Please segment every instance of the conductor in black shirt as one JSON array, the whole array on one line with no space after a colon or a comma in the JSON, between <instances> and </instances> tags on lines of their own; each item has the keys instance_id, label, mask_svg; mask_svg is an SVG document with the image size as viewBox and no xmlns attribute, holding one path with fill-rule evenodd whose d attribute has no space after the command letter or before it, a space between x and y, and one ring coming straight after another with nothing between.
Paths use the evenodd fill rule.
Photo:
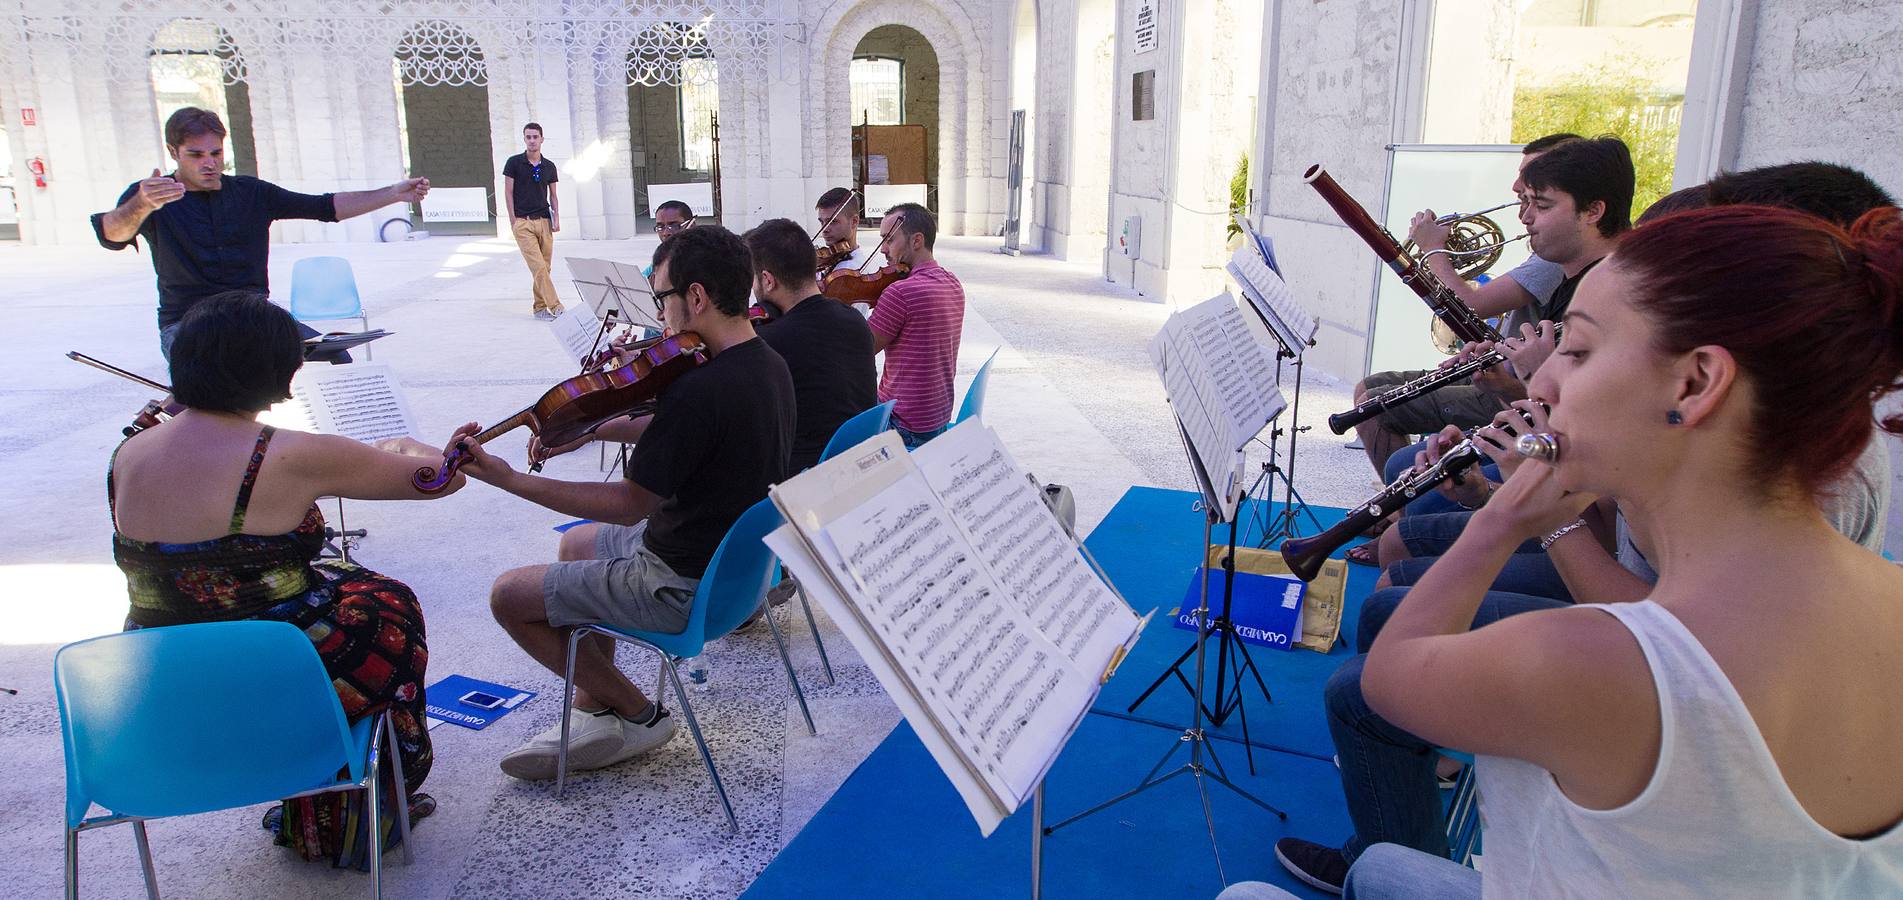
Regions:
<instances>
[{"instance_id":1,"label":"conductor in black shirt","mask_svg":"<svg viewBox=\"0 0 1903 900\"><path fill-rule=\"evenodd\" d=\"M744 235L754 266L754 294L769 312L769 322L757 327L759 335L785 359L793 380L797 407L797 422L789 472L794 474L817 463L832 434L848 419L878 403L872 334L864 317L849 306L821 295L815 279L816 256L810 239L800 226L785 218L765 222Z\"/></svg>"},{"instance_id":2,"label":"conductor in black shirt","mask_svg":"<svg viewBox=\"0 0 1903 900\"><path fill-rule=\"evenodd\" d=\"M170 115L165 126L166 151L178 165L170 176L155 168L151 176L129 186L114 209L91 216L97 239L106 249L121 250L144 237L158 278L160 350L168 359L173 335L186 312L198 301L226 291L243 290L269 294L267 267L270 223L283 219L308 219L330 222L351 218L394 203L422 200L430 188L427 178L410 178L373 190L310 195L293 192L255 177L223 174L225 126L214 112L188 106Z\"/></svg>"},{"instance_id":3,"label":"conductor in black shirt","mask_svg":"<svg viewBox=\"0 0 1903 900\"><path fill-rule=\"evenodd\" d=\"M497 579L490 596L493 615L519 646L555 674L565 671L567 627L601 622L624 630L678 632L685 629L696 588L718 544L739 516L786 476L796 414L792 379L782 358L757 336L747 316L750 270L745 243L724 228L711 226L682 231L655 250L653 285L661 318L671 331L696 333L706 345L707 361L681 375L662 395L654 415L628 422L637 440L621 482L563 481L522 473L469 440L466 474L563 514L595 520L564 533L557 563L512 569ZM570 719L569 767L586 770L611 765L661 745L673 735L673 719L614 667L614 642L593 635L579 645L574 670L578 690ZM519 779L549 779L556 775L559 722L501 760L502 771ZM450 449L481 429L473 422L455 432Z\"/></svg>"}]
</instances>

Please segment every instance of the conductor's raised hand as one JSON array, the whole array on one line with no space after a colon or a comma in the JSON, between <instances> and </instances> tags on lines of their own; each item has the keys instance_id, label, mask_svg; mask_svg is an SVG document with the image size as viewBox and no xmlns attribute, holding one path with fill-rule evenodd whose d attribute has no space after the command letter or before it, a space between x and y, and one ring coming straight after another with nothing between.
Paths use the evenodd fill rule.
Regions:
<instances>
[{"instance_id":1,"label":"conductor's raised hand","mask_svg":"<svg viewBox=\"0 0 1903 900\"><path fill-rule=\"evenodd\" d=\"M162 174L160 169L154 168L151 176L140 181L137 194L139 202L148 213L182 197L185 192L184 186L174 178Z\"/></svg>"},{"instance_id":2,"label":"conductor's raised hand","mask_svg":"<svg viewBox=\"0 0 1903 900\"><path fill-rule=\"evenodd\" d=\"M477 423L471 421L455 431L443 449L444 459L454 458L459 450L464 459L459 471L477 480L492 483L514 472L513 468L505 461L487 451L475 437L481 430Z\"/></svg>"},{"instance_id":3,"label":"conductor's raised hand","mask_svg":"<svg viewBox=\"0 0 1903 900\"><path fill-rule=\"evenodd\" d=\"M396 199L405 202L419 202L425 198L430 189L429 180L425 177L419 177L402 180L393 185Z\"/></svg>"}]
</instances>

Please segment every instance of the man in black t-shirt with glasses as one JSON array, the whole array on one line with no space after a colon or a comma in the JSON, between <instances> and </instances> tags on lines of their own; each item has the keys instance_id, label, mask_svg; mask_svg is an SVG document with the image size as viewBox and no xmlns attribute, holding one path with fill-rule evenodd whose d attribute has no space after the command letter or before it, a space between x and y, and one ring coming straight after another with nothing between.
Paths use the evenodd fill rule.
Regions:
<instances>
[{"instance_id":1,"label":"man in black t-shirt with glasses","mask_svg":"<svg viewBox=\"0 0 1903 900\"><path fill-rule=\"evenodd\" d=\"M447 447L465 444L473 459L462 472L558 512L592 520L564 534L557 563L512 569L498 578L491 592L492 613L517 644L553 673L565 671L568 627L601 622L625 630L679 632L686 626L695 591L720 541L739 516L786 476L796 417L793 383L785 361L756 335L747 315L750 272L746 244L724 228L709 226L681 232L655 250L653 285L661 317L672 332L695 332L706 345L707 361L681 375L662 395L654 415L627 423L639 433L622 482L563 481L521 473L468 438L481 429L473 422L456 431ZM569 764L573 770L599 769L665 744L675 730L672 718L614 667L614 643L594 635L580 643L574 670L578 689L570 718ZM552 779L556 773L560 722L502 758L503 772L524 779Z\"/></svg>"},{"instance_id":2,"label":"man in black t-shirt with glasses","mask_svg":"<svg viewBox=\"0 0 1903 900\"><path fill-rule=\"evenodd\" d=\"M539 123L529 122L523 129L525 152L511 157L504 163L505 195L513 235L532 275L533 313L539 319L552 319L564 310L551 279L554 234L560 231L557 183L559 179L555 163L542 155L543 132Z\"/></svg>"}]
</instances>

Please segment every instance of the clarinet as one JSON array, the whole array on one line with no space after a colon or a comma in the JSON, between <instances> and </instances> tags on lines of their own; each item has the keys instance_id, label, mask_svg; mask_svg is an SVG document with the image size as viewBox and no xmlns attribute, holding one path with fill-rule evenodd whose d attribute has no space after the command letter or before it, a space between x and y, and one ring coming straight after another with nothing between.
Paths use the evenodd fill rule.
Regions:
<instances>
[{"instance_id":1,"label":"clarinet","mask_svg":"<svg viewBox=\"0 0 1903 900\"><path fill-rule=\"evenodd\" d=\"M1332 415L1328 419L1328 425L1332 432L1339 435L1358 424L1388 411L1405 405L1433 391L1490 368L1507 359L1500 350L1496 349L1444 368L1432 370L1421 376L1369 398L1350 410ZM1562 333L1562 326L1555 325L1554 332L1556 338Z\"/></svg>"},{"instance_id":2,"label":"clarinet","mask_svg":"<svg viewBox=\"0 0 1903 900\"><path fill-rule=\"evenodd\" d=\"M1406 254L1393 236L1373 220L1366 211L1317 164L1309 168L1303 177L1326 201L1349 228L1362 238L1405 284L1424 300L1434 316L1442 321L1457 336L1467 342L1502 339L1500 333L1467 306L1428 269Z\"/></svg>"},{"instance_id":3,"label":"clarinet","mask_svg":"<svg viewBox=\"0 0 1903 900\"><path fill-rule=\"evenodd\" d=\"M1303 581L1313 581L1330 555L1372 525L1443 482L1456 477L1483 461L1482 453L1470 437L1448 450L1435 464L1419 472L1404 475L1379 493L1348 513L1341 522L1314 536L1286 540L1279 551L1291 572Z\"/></svg>"}]
</instances>

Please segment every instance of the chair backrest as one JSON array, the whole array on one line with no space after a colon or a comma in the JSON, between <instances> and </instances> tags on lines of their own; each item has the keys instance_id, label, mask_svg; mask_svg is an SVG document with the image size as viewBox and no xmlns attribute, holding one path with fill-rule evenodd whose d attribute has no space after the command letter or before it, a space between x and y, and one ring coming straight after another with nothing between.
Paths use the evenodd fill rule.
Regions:
<instances>
[{"instance_id":1,"label":"chair backrest","mask_svg":"<svg viewBox=\"0 0 1903 900\"><path fill-rule=\"evenodd\" d=\"M952 424L960 423L971 417L981 414L984 402L990 369L997 356L999 351L995 350L980 368L967 390L959 411Z\"/></svg>"},{"instance_id":2,"label":"chair backrest","mask_svg":"<svg viewBox=\"0 0 1903 900\"><path fill-rule=\"evenodd\" d=\"M298 320L326 320L358 317L363 314L361 301L353 271L347 259L333 255L300 259L293 265L290 311Z\"/></svg>"},{"instance_id":3,"label":"chair backrest","mask_svg":"<svg viewBox=\"0 0 1903 900\"><path fill-rule=\"evenodd\" d=\"M764 542L765 536L785 521L768 497L756 503L741 515L720 542L698 586L688 624L683 633L687 647L665 648L679 656L690 656L698 653L697 641L702 644L725 635L751 616L765 596L777 567L775 558Z\"/></svg>"},{"instance_id":4,"label":"chair backrest","mask_svg":"<svg viewBox=\"0 0 1903 900\"><path fill-rule=\"evenodd\" d=\"M896 401L888 400L858 414L841 424L822 452L821 461L828 459L847 449L888 430L892 411Z\"/></svg>"},{"instance_id":5,"label":"chair backrest","mask_svg":"<svg viewBox=\"0 0 1903 900\"><path fill-rule=\"evenodd\" d=\"M154 628L98 637L66 645L55 654L54 671L67 776L67 824L77 826L93 802L119 814L150 817L190 814L266 802L334 783L341 769L360 779L363 760L356 758L341 704L310 638L292 624L270 621L234 621Z\"/></svg>"}]
</instances>

